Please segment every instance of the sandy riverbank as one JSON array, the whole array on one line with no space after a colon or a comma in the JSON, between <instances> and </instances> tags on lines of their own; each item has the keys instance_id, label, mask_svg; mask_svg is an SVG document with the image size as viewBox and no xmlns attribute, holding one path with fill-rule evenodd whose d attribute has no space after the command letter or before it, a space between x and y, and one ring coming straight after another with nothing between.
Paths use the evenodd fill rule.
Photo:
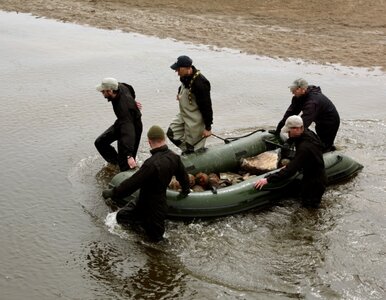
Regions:
<instances>
[{"instance_id":1,"label":"sandy riverbank","mask_svg":"<svg viewBox=\"0 0 386 300\"><path fill-rule=\"evenodd\" d=\"M303 0L286 1L282 0L247 0L243 1L221 0L204 1L170 0L57 0L44 1L40 0L22 1L18 0L1 0L0 10L21 12L49 18L107 29L116 29L190 42L237 49L246 53L272 57L302 59L322 63L338 63L346 66L371 67L380 66L386 70L386 0L363 1L359 0L333 0L329 1L309 0L306 7Z\"/></svg>"}]
</instances>

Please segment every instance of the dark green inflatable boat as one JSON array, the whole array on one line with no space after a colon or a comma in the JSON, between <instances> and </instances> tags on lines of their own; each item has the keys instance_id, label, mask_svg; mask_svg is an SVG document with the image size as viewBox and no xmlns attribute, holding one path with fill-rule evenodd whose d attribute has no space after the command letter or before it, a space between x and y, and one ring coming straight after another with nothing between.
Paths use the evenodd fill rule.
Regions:
<instances>
[{"instance_id":1,"label":"dark green inflatable boat","mask_svg":"<svg viewBox=\"0 0 386 300\"><path fill-rule=\"evenodd\" d=\"M259 178L264 177L267 173L259 176L252 176L248 179L237 184L219 189L215 193L211 191L197 192L191 193L185 198L180 198L178 192L171 190L167 190L168 216L173 217L184 218L224 216L241 212L254 208L266 206L284 197L289 196L290 187L302 177L300 173L289 179L275 184L269 184L261 190L255 190L253 184ZM275 144L279 141L272 134L261 131L258 131L230 142L227 139L225 144L214 146L204 152L181 156L188 173L195 174L199 172L209 173L214 172L218 173L223 172L234 171L238 169L242 158L251 157L275 148ZM364 167L352 159L338 152L324 153L325 166L329 184L345 181L358 173ZM136 171L127 171L116 174L110 183L110 187L116 186L129 177ZM124 199L128 201L134 198L136 193Z\"/></svg>"}]
</instances>

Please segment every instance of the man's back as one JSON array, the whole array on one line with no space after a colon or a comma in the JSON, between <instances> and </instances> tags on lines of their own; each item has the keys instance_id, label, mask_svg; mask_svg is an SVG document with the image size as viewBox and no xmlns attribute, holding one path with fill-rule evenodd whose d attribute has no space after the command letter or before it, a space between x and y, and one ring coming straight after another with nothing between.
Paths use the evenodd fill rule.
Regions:
<instances>
[{"instance_id":1,"label":"man's back","mask_svg":"<svg viewBox=\"0 0 386 300\"><path fill-rule=\"evenodd\" d=\"M299 99L295 99L294 101L300 100L301 105L302 117L305 127L307 128L314 122L319 125L324 124L328 125L332 123L339 122L339 115L334 104L333 104L331 100L322 93L320 87L313 86L309 86L306 94Z\"/></svg>"},{"instance_id":2,"label":"man's back","mask_svg":"<svg viewBox=\"0 0 386 300\"><path fill-rule=\"evenodd\" d=\"M127 84L119 83L118 93L115 99L111 101L113 108L115 114L117 118L117 124L122 124L128 122L136 123L135 121L141 118L141 113L138 108L136 104L133 96L131 90Z\"/></svg>"}]
</instances>

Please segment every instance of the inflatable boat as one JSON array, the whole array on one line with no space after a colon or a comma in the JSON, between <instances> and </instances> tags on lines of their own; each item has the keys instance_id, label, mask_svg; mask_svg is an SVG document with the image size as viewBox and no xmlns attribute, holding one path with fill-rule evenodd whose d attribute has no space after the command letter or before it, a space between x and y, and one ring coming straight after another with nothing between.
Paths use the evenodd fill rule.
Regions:
<instances>
[{"instance_id":1,"label":"inflatable boat","mask_svg":"<svg viewBox=\"0 0 386 300\"><path fill-rule=\"evenodd\" d=\"M254 189L253 185L256 180L267 175L267 173L257 176L251 176L246 180L236 184L213 191L193 192L184 198L180 197L178 192L168 189L167 194L168 216L180 218L198 218L223 216L243 212L251 209L270 205L279 200L290 195L291 187L301 179L301 173L297 174L290 178L274 184L269 184L261 190ZM280 146L281 139L263 130L259 130L245 136L232 140L223 139L226 143L209 148L204 151L181 156L188 173L195 174L199 172L214 173L237 171L243 158L255 156L266 151L272 150ZM354 176L364 167L351 158L341 153L335 151L324 154L325 166L329 185L347 180ZM115 175L109 184L110 188L118 185L123 181L133 175L135 171L126 171ZM129 201L138 195L134 194L122 200ZM270 173L279 171L275 170Z\"/></svg>"}]
</instances>

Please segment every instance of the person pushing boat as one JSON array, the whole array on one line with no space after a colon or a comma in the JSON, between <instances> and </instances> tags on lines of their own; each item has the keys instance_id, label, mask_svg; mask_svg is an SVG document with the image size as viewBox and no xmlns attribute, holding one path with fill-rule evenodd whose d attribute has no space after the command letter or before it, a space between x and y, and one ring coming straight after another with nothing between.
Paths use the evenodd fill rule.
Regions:
<instances>
[{"instance_id":1,"label":"person pushing boat","mask_svg":"<svg viewBox=\"0 0 386 300\"><path fill-rule=\"evenodd\" d=\"M103 191L102 195L105 199L110 198L113 202L117 199L121 199L132 194L139 189L139 195L135 202L130 202L120 210L118 212L116 217L118 224L129 225L140 225L145 231L151 241L157 242L162 240L165 229L165 220L167 212L166 197L166 190L173 176L175 175L181 187L180 195L185 198L190 192L189 178L184 166L179 155L169 149L165 141L165 133L159 126L155 125L149 129L147 134L152 156L145 161L139 170L135 172L133 176L125 180L118 186Z\"/></svg>"},{"instance_id":2,"label":"person pushing boat","mask_svg":"<svg viewBox=\"0 0 386 300\"><path fill-rule=\"evenodd\" d=\"M295 143L296 150L294 158L284 167L278 172L269 175L256 181L254 185L255 189L262 189L266 184L271 183L278 182L282 180L287 179L299 172L303 172L303 177L301 183L301 198L304 206L316 208L319 206L327 184L327 180L322 150L323 146L320 140L316 134L310 130L304 128L302 117L294 115L287 118L283 131L289 134L288 144Z\"/></svg>"},{"instance_id":3,"label":"person pushing boat","mask_svg":"<svg viewBox=\"0 0 386 300\"><path fill-rule=\"evenodd\" d=\"M293 115L299 115L300 113L303 120L303 124L305 128L308 128L312 122L315 122L315 130L320 139L323 143L323 152L327 152L335 150L334 141L340 125L340 116L335 106L330 99L323 94L320 87L309 85L305 79L299 78L294 81L289 87L291 92L293 95L292 100L281 121L280 121L275 130L269 132L279 135L281 130L284 125L287 118Z\"/></svg>"}]
</instances>

